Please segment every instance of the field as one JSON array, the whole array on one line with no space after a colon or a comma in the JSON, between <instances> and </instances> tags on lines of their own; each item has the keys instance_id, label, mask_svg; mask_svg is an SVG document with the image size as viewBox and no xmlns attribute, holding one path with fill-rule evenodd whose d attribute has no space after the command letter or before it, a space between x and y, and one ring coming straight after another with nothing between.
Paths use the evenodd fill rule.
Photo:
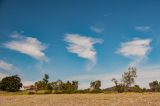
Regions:
<instances>
[{"instance_id":1,"label":"field","mask_svg":"<svg viewBox=\"0 0 160 106\"><path fill-rule=\"evenodd\" d=\"M0 95L0 106L160 106L160 93L128 93L116 94L112 93L110 94L57 94L39 95Z\"/></svg>"}]
</instances>

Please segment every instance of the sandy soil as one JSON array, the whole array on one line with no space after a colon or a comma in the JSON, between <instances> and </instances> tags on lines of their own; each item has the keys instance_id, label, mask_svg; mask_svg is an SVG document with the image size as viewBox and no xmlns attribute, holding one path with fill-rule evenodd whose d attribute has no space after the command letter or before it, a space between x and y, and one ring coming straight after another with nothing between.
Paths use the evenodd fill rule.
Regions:
<instances>
[{"instance_id":1,"label":"sandy soil","mask_svg":"<svg viewBox=\"0 0 160 106\"><path fill-rule=\"evenodd\" d=\"M42 95L14 95L10 96L4 95L6 96L0 96L0 106L160 106L160 93L123 93L121 94L62 94L56 95L58 94Z\"/></svg>"}]
</instances>

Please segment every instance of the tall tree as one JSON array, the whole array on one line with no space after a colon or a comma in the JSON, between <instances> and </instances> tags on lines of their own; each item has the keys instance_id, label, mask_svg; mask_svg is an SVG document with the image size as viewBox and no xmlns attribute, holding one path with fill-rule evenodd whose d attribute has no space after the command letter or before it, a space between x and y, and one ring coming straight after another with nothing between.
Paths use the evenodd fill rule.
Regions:
<instances>
[{"instance_id":1,"label":"tall tree","mask_svg":"<svg viewBox=\"0 0 160 106\"><path fill-rule=\"evenodd\" d=\"M59 81L53 82L52 81L51 85L54 90L58 90L62 91L67 90L67 91L76 90L78 89L78 81L72 81L72 83L69 81L65 82L67 83L60 81L62 80L57 80Z\"/></svg>"},{"instance_id":2,"label":"tall tree","mask_svg":"<svg viewBox=\"0 0 160 106\"><path fill-rule=\"evenodd\" d=\"M4 91L14 92L19 91L20 87L22 87L21 78L17 75L13 75L15 76L11 76L3 78L1 82L0 83L0 89Z\"/></svg>"},{"instance_id":3,"label":"tall tree","mask_svg":"<svg viewBox=\"0 0 160 106\"><path fill-rule=\"evenodd\" d=\"M48 83L49 75L48 74L44 74L44 76L43 81L47 84Z\"/></svg>"},{"instance_id":4,"label":"tall tree","mask_svg":"<svg viewBox=\"0 0 160 106\"><path fill-rule=\"evenodd\" d=\"M96 80L96 81L90 83L90 90L100 90L101 85L101 81L100 80Z\"/></svg>"},{"instance_id":5,"label":"tall tree","mask_svg":"<svg viewBox=\"0 0 160 106\"><path fill-rule=\"evenodd\" d=\"M110 81L113 81L115 84L116 89L119 93L120 92L128 91L128 89L134 82L135 84L135 79L137 76L136 71L138 70L136 68L130 67L129 69L128 67L128 72L124 72L124 74L122 74L122 79L120 83L118 83L118 81L114 78Z\"/></svg>"},{"instance_id":6,"label":"tall tree","mask_svg":"<svg viewBox=\"0 0 160 106\"><path fill-rule=\"evenodd\" d=\"M156 80L157 81L150 82L149 85L151 90L155 92L160 91L160 83Z\"/></svg>"},{"instance_id":7,"label":"tall tree","mask_svg":"<svg viewBox=\"0 0 160 106\"><path fill-rule=\"evenodd\" d=\"M128 90L128 86L129 88L134 82L135 84L135 79L137 76L136 71L138 70L136 68L130 67L129 69L128 67L128 72L124 72L124 74L122 76L122 81L125 87L126 92Z\"/></svg>"},{"instance_id":8,"label":"tall tree","mask_svg":"<svg viewBox=\"0 0 160 106\"><path fill-rule=\"evenodd\" d=\"M43 81L37 81L36 83L35 81L35 86L37 90L42 90L46 89L46 83Z\"/></svg>"},{"instance_id":9,"label":"tall tree","mask_svg":"<svg viewBox=\"0 0 160 106\"><path fill-rule=\"evenodd\" d=\"M115 83L115 87L114 88L117 92L121 93L124 92L124 84L122 83L118 83L117 79L113 78L111 81Z\"/></svg>"},{"instance_id":10,"label":"tall tree","mask_svg":"<svg viewBox=\"0 0 160 106\"><path fill-rule=\"evenodd\" d=\"M78 88L78 81L72 81L72 85L74 90L77 90Z\"/></svg>"},{"instance_id":11,"label":"tall tree","mask_svg":"<svg viewBox=\"0 0 160 106\"><path fill-rule=\"evenodd\" d=\"M48 74L44 74L44 79L43 77L42 81L35 82L35 86L37 90L51 90L52 86L51 88L51 85L48 80L49 79L49 75Z\"/></svg>"}]
</instances>

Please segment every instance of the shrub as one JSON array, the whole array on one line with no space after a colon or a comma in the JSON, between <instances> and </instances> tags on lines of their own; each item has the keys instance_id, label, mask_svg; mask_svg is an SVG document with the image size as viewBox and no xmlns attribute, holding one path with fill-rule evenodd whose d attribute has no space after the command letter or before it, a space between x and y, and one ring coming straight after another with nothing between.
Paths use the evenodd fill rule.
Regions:
<instances>
[{"instance_id":1,"label":"shrub","mask_svg":"<svg viewBox=\"0 0 160 106\"><path fill-rule=\"evenodd\" d=\"M140 85L136 85L127 89L129 90L127 91L132 92L143 92L143 90L138 86Z\"/></svg>"},{"instance_id":2,"label":"shrub","mask_svg":"<svg viewBox=\"0 0 160 106\"><path fill-rule=\"evenodd\" d=\"M28 92L29 95L31 95L35 94L35 92Z\"/></svg>"},{"instance_id":3,"label":"shrub","mask_svg":"<svg viewBox=\"0 0 160 106\"><path fill-rule=\"evenodd\" d=\"M51 94L52 92L52 90L41 90L37 91L37 94Z\"/></svg>"},{"instance_id":4,"label":"shrub","mask_svg":"<svg viewBox=\"0 0 160 106\"><path fill-rule=\"evenodd\" d=\"M88 93L103 93L103 91L101 90L93 90Z\"/></svg>"},{"instance_id":5,"label":"shrub","mask_svg":"<svg viewBox=\"0 0 160 106\"><path fill-rule=\"evenodd\" d=\"M55 89L54 94L63 94L63 92L61 91L56 90Z\"/></svg>"},{"instance_id":6,"label":"shrub","mask_svg":"<svg viewBox=\"0 0 160 106\"><path fill-rule=\"evenodd\" d=\"M45 90L44 94L51 94L52 92L52 90Z\"/></svg>"},{"instance_id":7,"label":"shrub","mask_svg":"<svg viewBox=\"0 0 160 106\"><path fill-rule=\"evenodd\" d=\"M125 90L125 88L123 84L118 84L117 86L116 84L115 90L119 93L123 93Z\"/></svg>"}]
</instances>

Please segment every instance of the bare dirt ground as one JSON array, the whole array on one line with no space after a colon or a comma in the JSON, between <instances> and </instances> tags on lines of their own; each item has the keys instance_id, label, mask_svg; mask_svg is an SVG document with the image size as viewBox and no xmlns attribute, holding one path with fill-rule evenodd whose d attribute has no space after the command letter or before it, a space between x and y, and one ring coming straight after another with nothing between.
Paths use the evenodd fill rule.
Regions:
<instances>
[{"instance_id":1,"label":"bare dirt ground","mask_svg":"<svg viewBox=\"0 0 160 106\"><path fill-rule=\"evenodd\" d=\"M0 106L160 106L160 93L124 93L120 94L61 94L39 95L10 95L0 96Z\"/></svg>"}]
</instances>

